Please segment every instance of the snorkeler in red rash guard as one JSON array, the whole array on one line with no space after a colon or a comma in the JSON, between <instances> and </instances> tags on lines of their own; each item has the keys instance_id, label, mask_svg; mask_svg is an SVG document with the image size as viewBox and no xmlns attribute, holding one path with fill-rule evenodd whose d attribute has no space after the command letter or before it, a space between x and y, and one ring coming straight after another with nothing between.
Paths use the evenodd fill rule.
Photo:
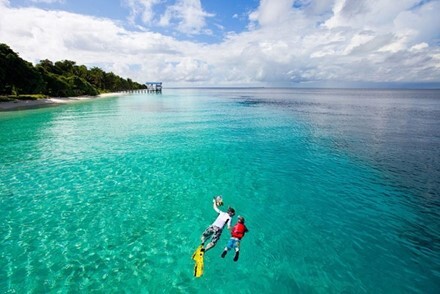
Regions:
<instances>
[{"instance_id":1,"label":"snorkeler in red rash guard","mask_svg":"<svg viewBox=\"0 0 440 294\"><path fill-rule=\"evenodd\" d=\"M235 248L235 255L233 261L237 261L239 257L239 252L240 242L243 237L248 230L244 223L246 221L245 220L242 216L238 216L238 221L236 225L231 229L231 237L228 242L227 245L221 255L222 258L224 258L229 250Z\"/></svg>"}]
</instances>

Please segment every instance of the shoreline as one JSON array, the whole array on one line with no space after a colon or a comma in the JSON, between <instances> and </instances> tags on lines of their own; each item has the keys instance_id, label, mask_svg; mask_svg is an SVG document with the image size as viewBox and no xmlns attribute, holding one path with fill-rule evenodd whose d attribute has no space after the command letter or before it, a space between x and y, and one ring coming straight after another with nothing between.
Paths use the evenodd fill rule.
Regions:
<instances>
[{"instance_id":1,"label":"shoreline","mask_svg":"<svg viewBox=\"0 0 440 294\"><path fill-rule=\"evenodd\" d=\"M100 94L96 96L89 96L67 97L51 97L42 99L34 100L19 100L4 102L0 102L0 112L7 111L11 111L31 109L39 108L44 107L56 106L64 104L87 100L103 98L113 96L117 96L128 95L125 93L118 93L114 92L112 93L108 93Z\"/></svg>"}]
</instances>

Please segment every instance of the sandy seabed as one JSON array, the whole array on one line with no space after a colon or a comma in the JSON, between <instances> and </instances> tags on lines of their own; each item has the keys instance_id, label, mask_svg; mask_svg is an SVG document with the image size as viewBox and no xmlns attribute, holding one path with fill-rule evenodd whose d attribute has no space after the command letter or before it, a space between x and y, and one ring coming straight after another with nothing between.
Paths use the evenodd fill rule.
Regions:
<instances>
[{"instance_id":1,"label":"sandy seabed","mask_svg":"<svg viewBox=\"0 0 440 294\"><path fill-rule=\"evenodd\" d=\"M80 101L93 99L97 99L105 97L120 95L126 95L122 93L104 93L106 94L101 94L97 96L83 96L75 97L57 98L53 97L49 98L34 100L19 100L4 102L0 102L0 111L21 110L26 109L43 107L50 106L54 106L62 104L75 102Z\"/></svg>"}]
</instances>

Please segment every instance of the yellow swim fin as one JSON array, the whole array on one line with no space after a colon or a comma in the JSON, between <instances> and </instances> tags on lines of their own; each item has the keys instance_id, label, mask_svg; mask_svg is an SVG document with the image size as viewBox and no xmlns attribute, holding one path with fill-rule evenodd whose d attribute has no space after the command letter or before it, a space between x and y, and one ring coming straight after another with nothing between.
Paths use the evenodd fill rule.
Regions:
<instances>
[{"instance_id":1,"label":"yellow swim fin","mask_svg":"<svg viewBox=\"0 0 440 294\"><path fill-rule=\"evenodd\" d=\"M194 269L194 275L195 277L199 277L202 276L203 272L204 264L204 251L202 251L203 247L202 245L199 245L195 251L192 256L192 258L195 262Z\"/></svg>"}]
</instances>

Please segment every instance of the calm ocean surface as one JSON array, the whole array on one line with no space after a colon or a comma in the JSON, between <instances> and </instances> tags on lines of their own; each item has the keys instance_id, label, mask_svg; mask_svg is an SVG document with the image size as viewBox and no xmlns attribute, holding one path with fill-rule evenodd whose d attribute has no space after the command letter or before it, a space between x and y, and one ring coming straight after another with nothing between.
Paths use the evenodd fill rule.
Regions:
<instances>
[{"instance_id":1,"label":"calm ocean surface","mask_svg":"<svg viewBox=\"0 0 440 294\"><path fill-rule=\"evenodd\" d=\"M162 95L143 94L97 99L56 107L0 113L0 293L440 293L440 91L430 90L223 89L165 89ZM216 218L211 199L221 193L227 206L233 206L244 217L250 232L243 238L239 262L233 262L231 252L223 259L219 257L230 235L226 230L215 248L205 254L205 274L199 279L192 277L193 263L191 255L199 243L201 233Z\"/></svg>"}]
</instances>

